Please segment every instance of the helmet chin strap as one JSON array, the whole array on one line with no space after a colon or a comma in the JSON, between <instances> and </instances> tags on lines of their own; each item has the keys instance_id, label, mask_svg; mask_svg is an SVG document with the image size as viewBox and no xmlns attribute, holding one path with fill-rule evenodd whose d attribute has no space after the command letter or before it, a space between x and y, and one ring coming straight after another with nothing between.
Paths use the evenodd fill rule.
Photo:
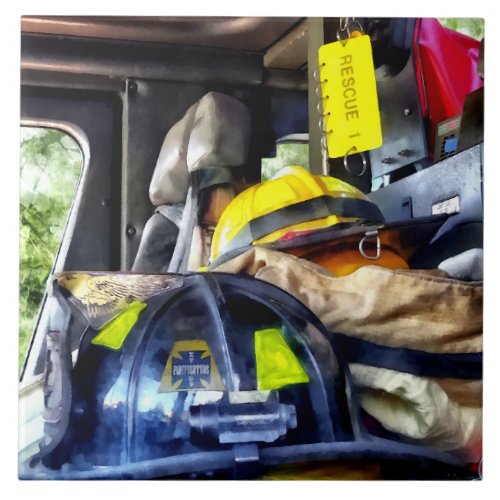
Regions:
<instances>
[{"instance_id":1,"label":"helmet chin strap","mask_svg":"<svg viewBox=\"0 0 500 500\"><path fill-rule=\"evenodd\" d=\"M336 198L326 195L289 205L252 220L245 224L236 235L226 246L224 253L234 249L246 246L274 232L287 227L331 216L355 218L366 222L383 223L384 219L382 214L375 204L366 200L354 198Z\"/></svg>"},{"instance_id":2,"label":"helmet chin strap","mask_svg":"<svg viewBox=\"0 0 500 500\"><path fill-rule=\"evenodd\" d=\"M380 258L381 252L381 243L380 236L378 230L371 228L370 230L366 231L365 236L360 240L359 245L359 251L362 256L367 259L372 260L376 260ZM366 253L364 246L368 239L376 237L376 251L375 255L371 255Z\"/></svg>"}]
</instances>

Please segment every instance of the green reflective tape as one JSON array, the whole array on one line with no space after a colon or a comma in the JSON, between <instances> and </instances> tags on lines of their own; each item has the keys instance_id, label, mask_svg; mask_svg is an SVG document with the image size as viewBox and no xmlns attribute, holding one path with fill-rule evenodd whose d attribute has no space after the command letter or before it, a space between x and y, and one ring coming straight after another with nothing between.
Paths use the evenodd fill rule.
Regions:
<instances>
[{"instance_id":1,"label":"green reflective tape","mask_svg":"<svg viewBox=\"0 0 500 500\"><path fill-rule=\"evenodd\" d=\"M283 338L279 329L272 328L255 331L255 337L254 335L257 378L257 390L267 390L278 389L287 385L302 383L307 383L310 379L297 358Z\"/></svg>"},{"instance_id":2,"label":"green reflective tape","mask_svg":"<svg viewBox=\"0 0 500 500\"><path fill-rule=\"evenodd\" d=\"M147 306L145 302L134 301L123 311L116 317L106 324L92 340L91 344L104 346L114 350L117 350L121 348L126 338L136 323L140 314Z\"/></svg>"}]
</instances>

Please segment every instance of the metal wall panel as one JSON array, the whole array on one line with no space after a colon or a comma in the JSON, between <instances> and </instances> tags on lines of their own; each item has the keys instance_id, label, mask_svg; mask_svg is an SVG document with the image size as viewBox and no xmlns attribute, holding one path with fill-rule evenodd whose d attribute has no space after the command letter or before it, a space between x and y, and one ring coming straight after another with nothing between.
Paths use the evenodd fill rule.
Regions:
<instances>
[{"instance_id":1,"label":"metal wall panel","mask_svg":"<svg viewBox=\"0 0 500 500\"><path fill-rule=\"evenodd\" d=\"M117 218L118 214L116 210L120 197L119 182L113 176L120 172L113 169L118 162L116 147L120 142L120 137L116 133L116 108L113 102L65 97L57 97L32 90L24 91L21 100L21 121L33 125L50 123L56 128L58 123L73 125L82 131L88 142L89 157L84 159L88 163L78 187L78 197L80 201L75 208L77 212L72 214L72 227L68 227L63 238L63 243L67 244L67 252L58 263L58 271L82 269L89 270L110 270L117 269L119 265L117 257L119 243L114 232L113 217Z\"/></svg>"},{"instance_id":2,"label":"metal wall panel","mask_svg":"<svg viewBox=\"0 0 500 500\"><path fill-rule=\"evenodd\" d=\"M383 188L369 194L369 198L378 205L387 221L390 222L415 217L432 215L432 207L438 203L459 196L460 213L451 216L438 232L436 237L458 223L472 221L481 221L483 217L482 168L482 145L478 145L463 152Z\"/></svg>"},{"instance_id":3,"label":"metal wall panel","mask_svg":"<svg viewBox=\"0 0 500 500\"><path fill-rule=\"evenodd\" d=\"M236 50L199 47L152 44L136 42L49 36L43 35L23 34L21 38L21 70L37 70L42 72L71 73L110 78L127 78L132 77L162 80L181 81L197 83L204 82L219 82L228 84L253 85L262 83L264 72L261 54Z\"/></svg>"},{"instance_id":4,"label":"metal wall panel","mask_svg":"<svg viewBox=\"0 0 500 500\"><path fill-rule=\"evenodd\" d=\"M198 16L170 17L160 16L22 16L21 21L21 30L25 32L110 39L131 40L149 42L219 47L255 51L264 51L295 25L300 22L300 18L292 17L214 17Z\"/></svg>"},{"instance_id":5,"label":"metal wall panel","mask_svg":"<svg viewBox=\"0 0 500 500\"><path fill-rule=\"evenodd\" d=\"M149 186L157 159L166 133L184 114L189 107L206 93L206 89L203 85L170 83L141 80L127 80L126 91L123 96L122 141L122 182L121 267L123 271L131 269L139 244L145 223L153 213L154 208L149 199Z\"/></svg>"}]
</instances>

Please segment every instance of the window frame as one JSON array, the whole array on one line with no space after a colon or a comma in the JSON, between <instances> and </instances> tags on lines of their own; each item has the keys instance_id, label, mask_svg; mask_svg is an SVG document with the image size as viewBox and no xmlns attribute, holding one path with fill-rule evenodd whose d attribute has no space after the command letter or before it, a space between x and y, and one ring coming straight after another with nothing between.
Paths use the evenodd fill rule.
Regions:
<instances>
[{"instance_id":1,"label":"window frame","mask_svg":"<svg viewBox=\"0 0 500 500\"><path fill-rule=\"evenodd\" d=\"M78 145L82 155L82 162L74 196L66 219L61 240L56 253L49 275L50 276L63 270L70 243L75 230L76 220L81 204L82 192L82 187L88 177L89 166L91 157L90 150L90 145L88 137L80 127L70 122L38 119L21 119L19 127L43 128L61 131L71 137ZM45 328L49 318L49 312L46 306L49 282L44 291L29 343L26 350L20 373L20 390L26 390L31 386L41 381L44 373L25 377L26 374L35 373L37 359L29 354L33 349L41 351L44 338L44 335L36 335L40 327Z\"/></svg>"}]
</instances>

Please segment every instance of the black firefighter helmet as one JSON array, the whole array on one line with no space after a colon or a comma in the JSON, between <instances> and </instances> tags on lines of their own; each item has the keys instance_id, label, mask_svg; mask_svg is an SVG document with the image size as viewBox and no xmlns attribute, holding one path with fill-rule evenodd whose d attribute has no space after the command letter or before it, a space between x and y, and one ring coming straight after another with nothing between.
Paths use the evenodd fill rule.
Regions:
<instances>
[{"instance_id":1,"label":"black firefighter helmet","mask_svg":"<svg viewBox=\"0 0 500 500\"><path fill-rule=\"evenodd\" d=\"M50 294L51 314L45 339L44 406L44 427L36 452L20 457L20 477L30 479L138 479L174 477L215 477L244 478L255 477L298 464L313 466L341 460L374 461L395 464L410 464L410 478L422 470L460 471L465 464L453 455L373 435L366 430L346 363L336 348L333 336L310 310L287 293L258 279L215 273L184 275L153 275L91 272L57 274Z\"/></svg>"}]
</instances>

